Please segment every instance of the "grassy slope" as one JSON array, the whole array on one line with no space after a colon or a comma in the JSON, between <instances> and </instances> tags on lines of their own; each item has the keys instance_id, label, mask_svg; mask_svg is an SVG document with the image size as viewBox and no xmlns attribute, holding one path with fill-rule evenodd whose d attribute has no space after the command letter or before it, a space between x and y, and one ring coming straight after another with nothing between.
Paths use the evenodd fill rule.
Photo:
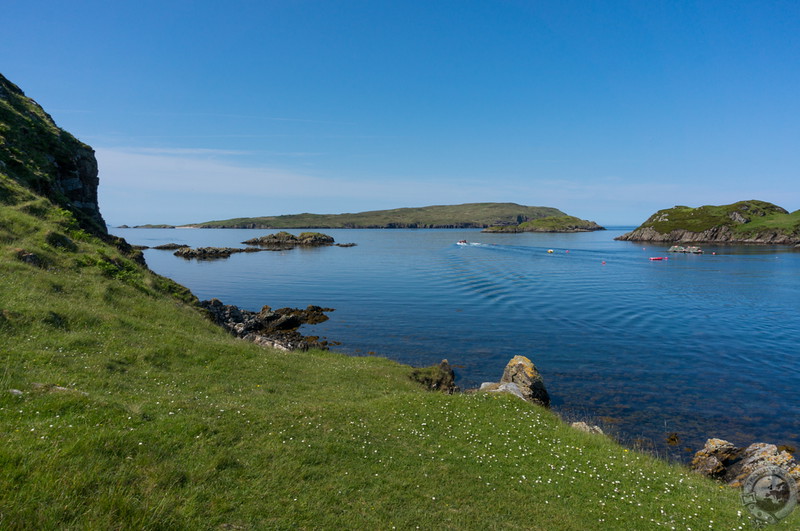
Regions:
<instances>
[{"instance_id":1,"label":"grassy slope","mask_svg":"<svg viewBox=\"0 0 800 531\"><path fill-rule=\"evenodd\" d=\"M648 219L641 227L651 227L664 235L674 230L687 230L693 232L701 232L720 226L729 226L736 233L744 237L756 234L760 231L777 231L787 234L800 235L800 210L792 213L785 213L778 207L767 202L751 200L720 206L708 205L695 208L679 206L659 211ZM734 222L729 213L738 212L751 219L749 223L742 224Z\"/></svg>"},{"instance_id":2,"label":"grassy slope","mask_svg":"<svg viewBox=\"0 0 800 531\"><path fill-rule=\"evenodd\" d=\"M0 428L0 529L105 528L157 529L360 528L646 529L659 527L732 529L747 523L737 492L621 447L606 439L572 430L548 412L512 397L426 394L408 379L409 368L381 358L352 358L329 352L280 353L233 339L208 322L196 309L168 293L191 299L175 285L140 268L116 250L79 230L67 212L53 208L0 176L6 191L0 213ZM17 260L18 247L35 253L49 265L44 269ZM77 246L72 250L46 244L53 233L68 237ZM34 383L55 384L76 392L37 390ZM793 517L784 528L798 527L800 520Z\"/></svg>"},{"instance_id":3,"label":"grassy slope","mask_svg":"<svg viewBox=\"0 0 800 531\"><path fill-rule=\"evenodd\" d=\"M196 225L205 228L214 228L247 227L255 225L255 228L366 228L397 227L416 227L420 228L456 226L467 227L486 227L503 222L519 223L527 218L533 219L547 216L564 215L559 210L549 207L536 207L524 206L512 203L472 203L460 205L447 205L374 211L348 214L304 214L250 218L238 218L229 220L205 222Z\"/></svg>"}]
</instances>

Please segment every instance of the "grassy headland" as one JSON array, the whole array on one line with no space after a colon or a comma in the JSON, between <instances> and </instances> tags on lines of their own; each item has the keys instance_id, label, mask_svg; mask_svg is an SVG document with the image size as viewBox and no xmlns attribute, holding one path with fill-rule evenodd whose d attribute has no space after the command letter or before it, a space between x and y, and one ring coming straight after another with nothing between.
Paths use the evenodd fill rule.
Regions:
<instances>
[{"instance_id":1,"label":"grassy headland","mask_svg":"<svg viewBox=\"0 0 800 531\"><path fill-rule=\"evenodd\" d=\"M800 210L790 213L784 209L771 203L757 200L749 200L726 205L707 205L695 208L684 206L678 206L658 211L635 230L616 239L635 241L662 241L666 242L681 241L742 243L768 243L791 244L800 243Z\"/></svg>"},{"instance_id":2,"label":"grassy headland","mask_svg":"<svg viewBox=\"0 0 800 531\"><path fill-rule=\"evenodd\" d=\"M550 216L560 216L565 214L556 208L525 206L512 203L471 203L459 205L442 205L413 208L403 208L343 214L303 214L232 219L220 221L212 221L190 225L199 228L243 228L276 229L305 228L484 228L495 225L518 224L525 221Z\"/></svg>"}]
</instances>

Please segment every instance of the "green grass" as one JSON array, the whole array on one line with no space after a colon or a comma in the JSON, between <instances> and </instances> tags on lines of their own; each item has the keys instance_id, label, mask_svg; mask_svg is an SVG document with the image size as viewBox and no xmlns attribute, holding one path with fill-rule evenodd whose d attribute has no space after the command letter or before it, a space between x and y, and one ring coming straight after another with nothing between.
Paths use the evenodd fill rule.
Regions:
<instances>
[{"instance_id":1,"label":"green grass","mask_svg":"<svg viewBox=\"0 0 800 531\"><path fill-rule=\"evenodd\" d=\"M285 353L261 348L229 336L202 316L185 289L138 266L132 256L80 230L68 212L54 208L0 175L0 183L11 191L0 211L0 450L0 529L441 529L743 529L751 525L737 492L604 438L575 431L546 410L509 396L428 394L409 378L412 369L382 358L346 356L324 351ZM40 266L18 260L20 248L41 258ZM775 529L798 528L797 513Z\"/></svg>"},{"instance_id":2,"label":"green grass","mask_svg":"<svg viewBox=\"0 0 800 531\"><path fill-rule=\"evenodd\" d=\"M473 203L458 205L442 205L414 208L406 208L343 214L304 214L247 218L237 218L228 220L204 222L195 226L206 228L394 228L483 228L503 223L512 223L517 224L526 220L550 216L559 216L565 214L556 208L523 206L513 203Z\"/></svg>"}]
</instances>

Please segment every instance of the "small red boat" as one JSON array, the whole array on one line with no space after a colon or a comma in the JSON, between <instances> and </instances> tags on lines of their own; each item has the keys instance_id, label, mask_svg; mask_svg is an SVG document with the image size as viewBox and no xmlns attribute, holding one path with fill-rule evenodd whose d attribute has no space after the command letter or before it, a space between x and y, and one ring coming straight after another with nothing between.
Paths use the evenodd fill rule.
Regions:
<instances>
[{"instance_id":1,"label":"small red boat","mask_svg":"<svg viewBox=\"0 0 800 531\"><path fill-rule=\"evenodd\" d=\"M668 257L662 257L658 256L660 257L650 257L649 259L652 261L657 261L668 260Z\"/></svg>"}]
</instances>

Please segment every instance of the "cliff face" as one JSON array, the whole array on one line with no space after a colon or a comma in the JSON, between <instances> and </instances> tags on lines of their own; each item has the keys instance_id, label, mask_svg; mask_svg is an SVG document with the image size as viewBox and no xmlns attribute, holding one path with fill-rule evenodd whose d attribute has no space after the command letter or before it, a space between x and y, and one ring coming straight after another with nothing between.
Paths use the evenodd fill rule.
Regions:
<instances>
[{"instance_id":1,"label":"cliff face","mask_svg":"<svg viewBox=\"0 0 800 531\"><path fill-rule=\"evenodd\" d=\"M789 214L785 209L767 202L751 200L728 205L716 206L709 205L695 208L679 206L658 211L639 227L633 231L616 238L617 240L665 243L688 242L709 242L755 244L796 244L800 242L800 211Z\"/></svg>"},{"instance_id":2,"label":"cliff face","mask_svg":"<svg viewBox=\"0 0 800 531\"><path fill-rule=\"evenodd\" d=\"M59 206L72 211L83 229L96 234L107 234L106 225L99 211L97 192L99 182L97 164L93 149L57 126L52 119L36 102L29 98L15 85L0 74L0 174L4 175L52 201Z\"/></svg>"}]
</instances>

